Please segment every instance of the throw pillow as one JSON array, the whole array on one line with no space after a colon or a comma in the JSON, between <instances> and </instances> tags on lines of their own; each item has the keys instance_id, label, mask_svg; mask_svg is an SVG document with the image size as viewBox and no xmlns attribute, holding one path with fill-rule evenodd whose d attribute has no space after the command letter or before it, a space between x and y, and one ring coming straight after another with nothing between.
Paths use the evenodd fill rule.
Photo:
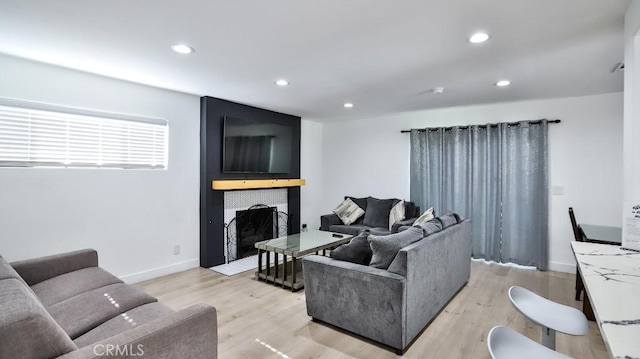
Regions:
<instances>
[{"instance_id":1,"label":"throw pillow","mask_svg":"<svg viewBox=\"0 0 640 359\"><path fill-rule=\"evenodd\" d=\"M453 214L449 213L436 218L442 223L442 228L445 229L452 226L453 225L457 224L458 222L456 218Z\"/></svg>"},{"instance_id":2,"label":"throw pillow","mask_svg":"<svg viewBox=\"0 0 640 359\"><path fill-rule=\"evenodd\" d=\"M370 233L367 231L362 231L349 242L338 247L331 251L330 256L332 258L338 260L346 261L358 264L367 265L370 263L372 256L372 251L367 239Z\"/></svg>"},{"instance_id":3,"label":"throw pillow","mask_svg":"<svg viewBox=\"0 0 640 359\"><path fill-rule=\"evenodd\" d=\"M402 200L401 201L394 205L391 210L389 216L389 230L392 230L392 227L396 222L401 221L405 219L405 202L406 201Z\"/></svg>"},{"instance_id":4,"label":"throw pillow","mask_svg":"<svg viewBox=\"0 0 640 359\"><path fill-rule=\"evenodd\" d=\"M441 223L438 219L432 219L417 226L423 230L423 234L425 237L434 233L440 232L443 228L443 227Z\"/></svg>"},{"instance_id":5,"label":"throw pillow","mask_svg":"<svg viewBox=\"0 0 640 359\"><path fill-rule=\"evenodd\" d=\"M417 217L421 214L417 211L416 205L413 202L409 202L405 201L405 219Z\"/></svg>"},{"instance_id":6,"label":"throw pillow","mask_svg":"<svg viewBox=\"0 0 640 359\"><path fill-rule=\"evenodd\" d=\"M413 225L415 226L419 226L419 225L428 221L436 217L434 215L434 211L433 207L431 207L427 210L417 219L416 220Z\"/></svg>"},{"instance_id":7,"label":"throw pillow","mask_svg":"<svg viewBox=\"0 0 640 359\"><path fill-rule=\"evenodd\" d=\"M463 221L464 221L465 218L461 215L456 213L453 213L453 214L457 221L459 223Z\"/></svg>"},{"instance_id":8,"label":"throw pillow","mask_svg":"<svg viewBox=\"0 0 640 359\"><path fill-rule=\"evenodd\" d=\"M367 197L359 198L349 196L345 196L345 199L349 198L353 201L361 208L366 212L367 206ZM351 224L362 224L364 217L365 216L361 216L355 221Z\"/></svg>"},{"instance_id":9,"label":"throw pillow","mask_svg":"<svg viewBox=\"0 0 640 359\"><path fill-rule=\"evenodd\" d=\"M366 212L367 206L367 199L366 197L362 198L358 198L349 196L345 196L345 199L350 199L354 202L361 208Z\"/></svg>"},{"instance_id":10,"label":"throw pillow","mask_svg":"<svg viewBox=\"0 0 640 359\"><path fill-rule=\"evenodd\" d=\"M369 265L376 268L387 269L397 254L400 249L423 238L423 232L421 228L411 227L405 231L385 236L369 235L368 241L372 250L373 254Z\"/></svg>"},{"instance_id":11,"label":"throw pillow","mask_svg":"<svg viewBox=\"0 0 640 359\"><path fill-rule=\"evenodd\" d=\"M340 219L345 225L349 225L355 221L366 212L361 208L354 202L350 199L347 198L340 204L333 211Z\"/></svg>"},{"instance_id":12,"label":"throw pillow","mask_svg":"<svg viewBox=\"0 0 640 359\"><path fill-rule=\"evenodd\" d=\"M392 207L394 203L394 199L377 199L370 196L367 200L367 209L364 216L363 224L367 226L373 227L377 227L388 228L389 216Z\"/></svg>"}]
</instances>

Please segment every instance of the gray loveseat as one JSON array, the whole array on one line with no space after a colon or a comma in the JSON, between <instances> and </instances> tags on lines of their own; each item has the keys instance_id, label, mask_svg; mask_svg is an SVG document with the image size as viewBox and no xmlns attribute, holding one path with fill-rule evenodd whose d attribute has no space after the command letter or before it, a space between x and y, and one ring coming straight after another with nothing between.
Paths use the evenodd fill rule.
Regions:
<instances>
[{"instance_id":1,"label":"gray loveseat","mask_svg":"<svg viewBox=\"0 0 640 359\"><path fill-rule=\"evenodd\" d=\"M345 199L349 198L354 201L357 205L365 211L365 214L353 223L346 226L335 213L320 216L321 224L320 230L347 234L352 235L357 235L361 230L365 229L369 230L372 234L381 235L389 234L398 232L399 228L403 226L411 226L416 219L420 216L420 207L409 201L405 202L405 219L394 223L390 229L386 221L385 226L377 225L373 225L367 221L369 214L371 214L371 209L369 207L372 203L384 206L384 201L389 202L386 212L386 217L388 221L390 207L400 201L399 199L379 199L372 197L366 197L360 198L345 196ZM369 213L366 212L369 208Z\"/></svg>"},{"instance_id":2,"label":"gray loveseat","mask_svg":"<svg viewBox=\"0 0 640 359\"><path fill-rule=\"evenodd\" d=\"M465 220L427 236L401 249L391 263L388 270L334 259L322 256L308 256L303 259L307 312L314 320L327 323L392 347L399 353L403 353L410 344L466 283L470 276L471 240L471 220Z\"/></svg>"},{"instance_id":3,"label":"gray loveseat","mask_svg":"<svg viewBox=\"0 0 640 359\"><path fill-rule=\"evenodd\" d=\"M51 358L128 358L133 357L156 358L217 358L217 317L215 308L204 304L194 305L176 312L140 290L124 283L98 266L98 256L95 250L82 250L68 253L11 263L0 257L0 358L40 359Z\"/></svg>"}]
</instances>

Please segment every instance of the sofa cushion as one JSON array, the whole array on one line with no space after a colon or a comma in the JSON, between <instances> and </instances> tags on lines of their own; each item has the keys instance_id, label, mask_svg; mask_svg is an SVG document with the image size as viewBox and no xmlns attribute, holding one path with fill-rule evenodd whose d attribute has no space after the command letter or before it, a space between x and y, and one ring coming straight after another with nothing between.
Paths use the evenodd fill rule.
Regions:
<instances>
[{"instance_id":1,"label":"sofa cushion","mask_svg":"<svg viewBox=\"0 0 640 359\"><path fill-rule=\"evenodd\" d=\"M370 196L367 200L367 209L364 216L363 224L372 227L388 227L389 217L390 211L394 204L394 199L377 199Z\"/></svg>"},{"instance_id":2,"label":"sofa cushion","mask_svg":"<svg viewBox=\"0 0 640 359\"><path fill-rule=\"evenodd\" d=\"M413 224L415 226L417 226L434 218L435 218L434 211L433 207L428 208L420 217L419 216Z\"/></svg>"},{"instance_id":3,"label":"sofa cushion","mask_svg":"<svg viewBox=\"0 0 640 359\"><path fill-rule=\"evenodd\" d=\"M56 254L43 257L22 260L11 263L12 267L17 271L27 284L31 286L51 278L85 268L98 266L98 261L97 252L92 249L83 249L81 250Z\"/></svg>"},{"instance_id":4,"label":"sofa cushion","mask_svg":"<svg viewBox=\"0 0 640 359\"><path fill-rule=\"evenodd\" d=\"M97 267L90 267L60 275L31 286L34 292L40 299L47 308L55 304L75 296L81 293L115 283L123 283L119 279L101 268Z\"/></svg>"},{"instance_id":5,"label":"sofa cushion","mask_svg":"<svg viewBox=\"0 0 640 359\"><path fill-rule=\"evenodd\" d=\"M24 282L24 281L11 265L1 256L0 257L0 280L12 278L17 279Z\"/></svg>"},{"instance_id":6,"label":"sofa cushion","mask_svg":"<svg viewBox=\"0 0 640 359\"><path fill-rule=\"evenodd\" d=\"M405 204L404 200L401 200L395 204L391 209L389 216L389 230L392 230L393 224L394 224L405 219L405 210L406 212Z\"/></svg>"},{"instance_id":7,"label":"sofa cushion","mask_svg":"<svg viewBox=\"0 0 640 359\"><path fill-rule=\"evenodd\" d=\"M365 265L369 265L372 255L372 251L367 239L370 234L371 233L365 230L362 231L348 243L342 245L331 251L330 257L334 259Z\"/></svg>"},{"instance_id":8,"label":"sofa cushion","mask_svg":"<svg viewBox=\"0 0 640 359\"><path fill-rule=\"evenodd\" d=\"M430 235L434 233L440 232L443 228L442 224L439 220L434 218L434 219L428 221L417 226L423 230L423 234L425 237Z\"/></svg>"},{"instance_id":9,"label":"sofa cushion","mask_svg":"<svg viewBox=\"0 0 640 359\"><path fill-rule=\"evenodd\" d=\"M36 296L21 279L9 278L0 281L0 358L53 358L78 349L45 309Z\"/></svg>"},{"instance_id":10,"label":"sofa cushion","mask_svg":"<svg viewBox=\"0 0 640 359\"><path fill-rule=\"evenodd\" d=\"M371 229L369 228L371 227L362 225L353 224L351 225L332 225L329 227L329 231L332 232L347 234L356 236L362 230L367 229Z\"/></svg>"},{"instance_id":11,"label":"sofa cushion","mask_svg":"<svg viewBox=\"0 0 640 359\"><path fill-rule=\"evenodd\" d=\"M365 211L361 208L353 201L351 199L347 198L332 211L339 217L343 224L349 225L355 222L356 220L364 215Z\"/></svg>"},{"instance_id":12,"label":"sofa cushion","mask_svg":"<svg viewBox=\"0 0 640 359\"><path fill-rule=\"evenodd\" d=\"M133 328L147 323L175 312L172 309L160 303L155 302L139 306L121 314L109 320L88 332L75 339L74 343L80 348L87 346L121 333Z\"/></svg>"},{"instance_id":13,"label":"sofa cushion","mask_svg":"<svg viewBox=\"0 0 640 359\"><path fill-rule=\"evenodd\" d=\"M374 228L369 228L368 230L370 233L371 234L379 236L385 236L391 234L391 232L388 228L378 227L372 227Z\"/></svg>"},{"instance_id":14,"label":"sofa cushion","mask_svg":"<svg viewBox=\"0 0 640 359\"><path fill-rule=\"evenodd\" d=\"M74 339L112 318L124 312L144 304L155 302L158 300L140 290L124 283L116 283L79 294L66 300L53 305L47 309L52 316L69 336Z\"/></svg>"},{"instance_id":15,"label":"sofa cushion","mask_svg":"<svg viewBox=\"0 0 640 359\"><path fill-rule=\"evenodd\" d=\"M421 228L411 227L405 231L385 236L369 235L368 240L373 253L370 266L386 270L395 257L400 249L423 238L423 232Z\"/></svg>"},{"instance_id":16,"label":"sofa cushion","mask_svg":"<svg viewBox=\"0 0 640 359\"><path fill-rule=\"evenodd\" d=\"M442 225L442 229L445 229L458 223L458 221L456 217L452 213L448 213L446 214L441 216L437 218L441 223Z\"/></svg>"}]
</instances>

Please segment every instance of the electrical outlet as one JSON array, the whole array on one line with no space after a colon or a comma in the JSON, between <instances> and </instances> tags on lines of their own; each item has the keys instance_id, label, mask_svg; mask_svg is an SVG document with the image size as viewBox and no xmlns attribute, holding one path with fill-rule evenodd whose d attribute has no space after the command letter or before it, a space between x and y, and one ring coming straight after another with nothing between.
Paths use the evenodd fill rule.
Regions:
<instances>
[{"instance_id":1,"label":"electrical outlet","mask_svg":"<svg viewBox=\"0 0 640 359\"><path fill-rule=\"evenodd\" d=\"M180 253L180 244L174 244L173 249L173 254L175 255L179 255Z\"/></svg>"}]
</instances>

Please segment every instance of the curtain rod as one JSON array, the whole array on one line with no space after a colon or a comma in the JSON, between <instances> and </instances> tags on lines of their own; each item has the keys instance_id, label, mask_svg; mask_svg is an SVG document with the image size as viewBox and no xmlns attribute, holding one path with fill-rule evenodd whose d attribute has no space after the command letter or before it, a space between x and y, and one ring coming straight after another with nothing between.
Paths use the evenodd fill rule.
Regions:
<instances>
[{"instance_id":1,"label":"curtain rod","mask_svg":"<svg viewBox=\"0 0 640 359\"><path fill-rule=\"evenodd\" d=\"M445 131L450 130L456 127L460 129L467 129L473 125L466 125L464 126L456 126L444 127ZM420 132L431 131L436 131L442 128L426 128L422 129L415 129ZM483 125L478 125L479 128L496 127L499 125L497 124L487 124ZM511 122L509 123L505 123L509 126L519 126L521 122ZM558 119L557 119L555 120L550 120L546 123L553 124L562 122ZM530 121L529 124L538 124L542 123L542 120L537 120L533 121ZM402 130L401 133L410 133L412 130Z\"/></svg>"}]
</instances>

